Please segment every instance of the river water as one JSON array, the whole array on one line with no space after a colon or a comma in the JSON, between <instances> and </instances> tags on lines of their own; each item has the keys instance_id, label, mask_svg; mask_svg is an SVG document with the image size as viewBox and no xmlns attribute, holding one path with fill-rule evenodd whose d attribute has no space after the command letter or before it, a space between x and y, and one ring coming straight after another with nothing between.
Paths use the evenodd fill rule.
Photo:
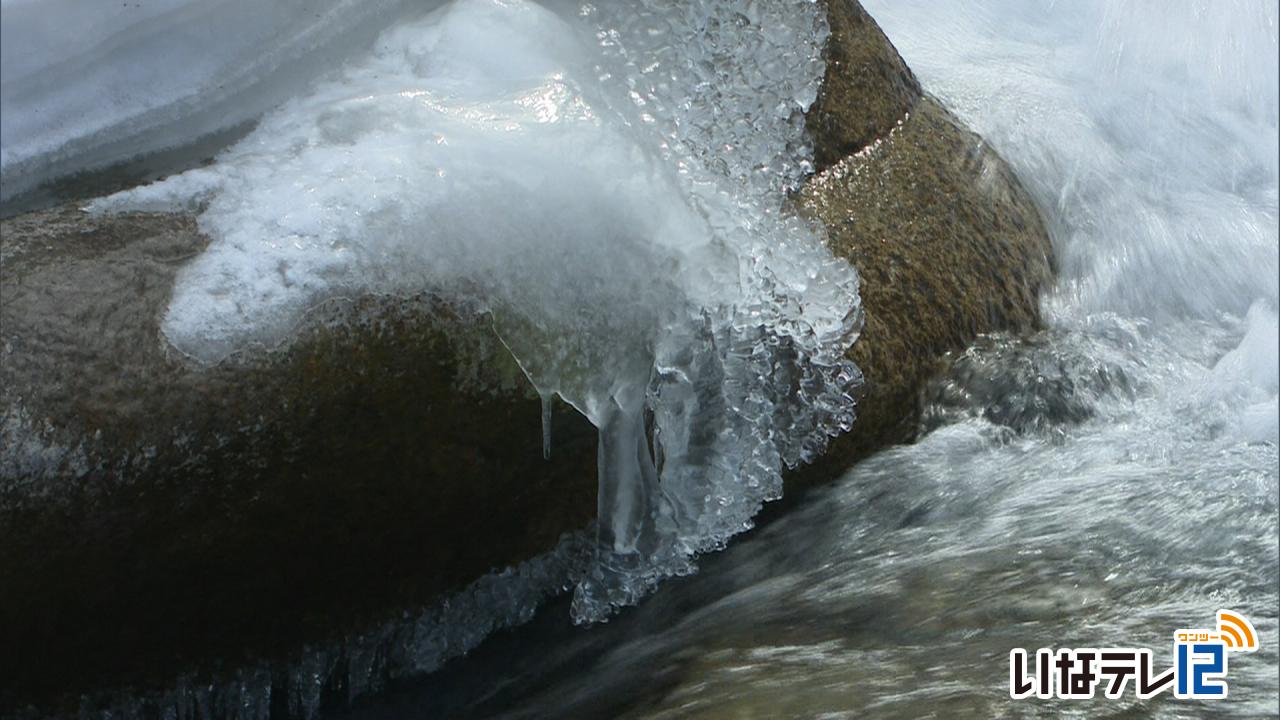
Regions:
<instances>
[{"instance_id":1,"label":"river water","mask_svg":"<svg viewBox=\"0 0 1280 720\"><path fill-rule=\"evenodd\" d=\"M1053 229L1061 280L1044 304L1048 328L1032 339L985 338L926 394L924 439L874 456L722 552L607 624L579 630L568 625L562 603L552 603L529 625L494 636L470 656L358 708L353 717L905 718L926 717L1275 717L1279 700L1277 614L1280 561L1277 546L1277 12L1273 2L923 2L876 0L865 3L925 86L999 148L1038 197ZM1016 647L1151 647L1157 668L1170 666L1175 628L1211 627L1218 607L1248 615L1262 638L1257 653L1231 659L1229 700L1211 703L1171 698L1075 701L1009 699L1009 651Z\"/></svg>"}]
</instances>

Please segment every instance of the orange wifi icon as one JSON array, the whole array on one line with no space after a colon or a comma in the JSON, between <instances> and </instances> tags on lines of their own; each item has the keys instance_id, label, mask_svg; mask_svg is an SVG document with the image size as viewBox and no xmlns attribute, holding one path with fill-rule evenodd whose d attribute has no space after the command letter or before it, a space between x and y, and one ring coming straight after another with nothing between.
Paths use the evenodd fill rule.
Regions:
<instances>
[{"instance_id":1,"label":"orange wifi icon","mask_svg":"<svg viewBox=\"0 0 1280 720\"><path fill-rule=\"evenodd\" d=\"M1258 636L1252 624L1241 614L1228 610L1219 610L1217 614L1219 635L1230 651L1252 652L1258 649Z\"/></svg>"}]
</instances>

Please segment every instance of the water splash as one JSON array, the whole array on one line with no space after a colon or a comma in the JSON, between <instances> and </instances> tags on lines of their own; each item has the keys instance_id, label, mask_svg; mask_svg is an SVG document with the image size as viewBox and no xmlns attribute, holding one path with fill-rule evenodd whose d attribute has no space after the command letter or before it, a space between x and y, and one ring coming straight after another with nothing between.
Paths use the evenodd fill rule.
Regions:
<instances>
[{"instance_id":1,"label":"water splash","mask_svg":"<svg viewBox=\"0 0 1280 720\"><path fill-rule=\"evenodd\" d=\"M940 7L932 2L867 0L866 5L925 85L1002 152L1046 211L1054 236L1060 279L1047 311L1066 322L1085 314L1111 312L1163 321L1212 320L1224 312L1242 317L1257 299L1275 306L1280 295L1280 240L1277 233L1277 190L1280 173L1278 8L1274 1L1125 0L952 2Z\"/></svg>"}]
</instances>

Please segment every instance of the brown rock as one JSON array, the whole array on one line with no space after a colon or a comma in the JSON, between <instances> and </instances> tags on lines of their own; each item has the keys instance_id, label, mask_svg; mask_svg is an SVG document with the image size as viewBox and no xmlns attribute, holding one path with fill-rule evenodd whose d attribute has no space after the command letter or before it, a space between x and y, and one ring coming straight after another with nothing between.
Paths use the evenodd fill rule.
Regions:
<instances>
[{"instance_id":1,"label":"brown rock","mask_svg":"<svg viewBox=\"0 0 1280 720\"><path fill-rule=\"evenodd\" d=\"M856 0L828 0L832 35L827 47L828 65L821 96L808 115L807 126L814 128L820 169L793 198L801 211L823 221L833 253L849 260L860 272L865 328L850 354L865 375L855 428L834 441L821 461L792 474L789 488L829 479L872 450L915 439L920 420L920 393L945 353L965 348L980 334L998 331L1027 331L1039 326L1038 292L1052 279L1052 250L1048 233L1033 200L999 154L920 90L908 68Z\"/></svg>"},{"instance_id":2,"label":"brown rock","mask_svg":"<svg viewBox=\"0 0 1280 720\"><path fill-rule=\"evenodd\" d=\"M880 140L824 170L804 185L797 198L801 210L824 221L832 250L859 268L865 323L864 332L849 354L865 375L854 431L833 441L820 469L847 467L856 458L885 445L909 441L915 438L919 420L919 394L944 353L964 348L979 335L1000 330L1025 331L1039 327L1038 292L1052 278L1050 242L1037 208L1004 161L978 137L963 128L935 101L923 97L909 114Z\"/></svg>"},{"instance_id":3,"label":"brown rock","mask_svg":"<svg viewBox=\"0 0 1280 720\"><path fill-rule=\"evenodd\" d=\"M919 83L880 29L856 0L828 0L828 22L831 34L824 49L826 73L816 101L807 114L806 126L814 141L816 167L820 171L880 138L912 108L922 95Z\"/></svg>"},{"instance_id":4,"label":"brown rock","mask_svg":"<svg viewBox=\"0 0 1280 720\"><path fill-rule=\"evenodd\" d=\"M541 404L484 321L466 320L428 297L393 303L371 297L355 305L323 307L294 345L268 358L199 370L170 356L157 330L178 267L206 244L187 215L134 215L97 219L63 208L0 222L4 253L0 277L0 572L0 708L6 691L33 698L106 681L170 682L176 668L276 651L341 632L352 625L457 589L486 572L551 549L563 531L586 526L595 512L595 428L562 404L553 417L554 447L550 461L542 460Z\"/></svg>"}]
</instances>

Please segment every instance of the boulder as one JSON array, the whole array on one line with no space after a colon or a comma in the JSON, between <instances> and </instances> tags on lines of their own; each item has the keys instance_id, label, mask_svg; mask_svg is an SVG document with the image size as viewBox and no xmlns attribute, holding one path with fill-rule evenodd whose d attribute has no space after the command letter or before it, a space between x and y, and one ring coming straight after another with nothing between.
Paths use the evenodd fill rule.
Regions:
<instances>
[{"instance_id":1,"label":"boulder","mask_svg":"<svg viewBox=\"0 0 1280 720\"><path fill-rule=\"evenodd\" d=\"M163 683L171 668L289 647L461 587L478 576L552 548L563 531L588 525L595 512L595 428L565 405L553 407L553 454L543 460L540 401L489 327L429 298L371 298L319 308L294 343L275 354L199 369L170 353L158 331L178 267L207 244L188 215L136 215L96 218L62 207L0 222L4 253L0 281L0 551L0 687L38 697L108 679Z\"/></svg>"},{"instance_id":2,"label":"boulder","mask_svg":"<svg viewBox=\"0 0 1280 720\"><path fill-rule=\"evenodd\" d=\"M552 407L552 455L543 460L540 401L482 316L457 311L433 298L361 298L322 306L303 325L295 342L265 356L235 357L213 368L196 368L168 350L158 328L179 267L207 244L189 215L136 214L96 218L65 206L0 221L0 637L6 638L0 656L0 707L121 683L165 684L180 670L279 653L454 591L478 576L551 549L562 532L585 527L595 514L596 430L563 404ZM1035 205L999 156L926 95L890 43L855 1L832 0L824 88L808 116L819 171L792 197L794 208L826 223L831 247L861 272L865 330L850 354L866 375L855 430L834 440L824 460L790 474L789 490L834 478L862 454L913 438L920 423L920 392L945 353L964 347L982 332L1035 328L1038 290L1051 278L1049 239Z\"/></svg>"},{"instance_id":3,"label":"boulder","mask_svg":"<svg viewBox=\"0 0 1280 720\"><path fill-rule=\"evenodd\" d=\"M1038 294L1053 278L1052 251L1047 230L1032 198L997 153L978 136L962 127L936 100L923 96L878 139L813 175L793 199L801 212L823 221L831 248L859 269L865 326L850 355L865 374L858 401L858 418L853 431L834 439L822 460L797 472L789 482L792 486L829 478L862 456L886 445L914 440L920 427L920 392L948 353L966 348L979 335L1000 331L1022 334L1040 327Z\"/></svg>"}]
</instances>

